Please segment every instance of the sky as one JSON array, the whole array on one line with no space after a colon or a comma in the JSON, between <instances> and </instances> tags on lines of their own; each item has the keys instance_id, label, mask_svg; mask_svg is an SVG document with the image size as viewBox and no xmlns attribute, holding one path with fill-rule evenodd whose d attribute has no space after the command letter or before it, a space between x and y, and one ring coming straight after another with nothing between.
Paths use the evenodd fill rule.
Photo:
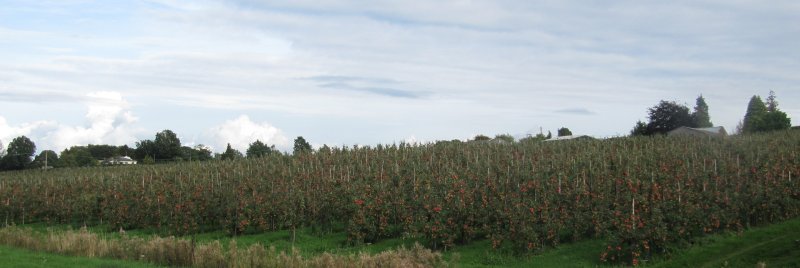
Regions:
<instances>
[{"instance_id":1,"label":"sky","mask_svg":"<svg viewBox=\"0 0 800 268\"><path fill-rule=\"evenodd\" d=\"M203 144L220 153L228 143L242 151L256 139L289 151L295 137L302 136L314 146L366 145L460 139L481 135L511 134L518 138L567 126L573 133L602 137L627 135L638 120L647 121L647 109L666 99L693 107L699 94L707 101L712 122L733 131L745 112L750 97L775 91L780 108L798 125L800 105L800 1L756 1L722 0L664 1L445 1L413 0L387 1L255 1L175 0L127 1L53 0L31 1L0 0L0 141L6 147L13 138L24 134L37 144L37 149L60 151L73 145L104 144L135 146L136 141L153 138L157 132L170 128L187 147Z\"/></svg>"}]
</instances>

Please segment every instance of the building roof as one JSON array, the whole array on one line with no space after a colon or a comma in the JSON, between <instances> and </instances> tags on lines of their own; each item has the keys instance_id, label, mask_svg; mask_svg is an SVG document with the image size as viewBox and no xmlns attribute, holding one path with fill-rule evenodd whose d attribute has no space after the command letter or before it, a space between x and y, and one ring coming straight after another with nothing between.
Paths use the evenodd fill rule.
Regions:
<instances>
[{"instance_id":1,"label":"building roof","mask_svg":"<svg viewBox=\"0 0 800 268\"><path fill-rule=\"evenodd\" d=\"M105 161L110 162L129 162L136 161L131 158L127 156L114 156L116 157L106 158Z\"/></svg>"},{"instance_id":2,"label":"building roof","mask_svg":"<svg viewBox=\"0 0 800 268\"><path fill-rule=\"evenodd\" d=\"M673 135L677 134L692 133L703 134L717 136L727 136L727 133L724 127L720 126L704 128L692 128L683 126L685 127L680 127L675 129L668 132L668 134Z\"/></svg>"},{"instance_id":3,"label":"building roof","mask_svg":"<svg viewBox=\"0 0 800 268\"><path fill-rule=\"evenodd\" d=\"M564 140L583 139L594 139L593 137L586 135L568 135L570 136L565 136L553 137L550 139L544 140L547 141L557 141Z\"/></svg>"}]
</instances>

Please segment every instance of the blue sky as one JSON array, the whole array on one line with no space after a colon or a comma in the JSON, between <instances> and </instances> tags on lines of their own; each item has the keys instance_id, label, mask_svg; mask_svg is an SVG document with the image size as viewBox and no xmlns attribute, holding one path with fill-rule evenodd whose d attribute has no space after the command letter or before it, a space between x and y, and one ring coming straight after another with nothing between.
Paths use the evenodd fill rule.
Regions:
<instances>
[{"instance_id":1,"label":"blue sky","mask_svg":"<svg viewBox=\"0 0 800 268\"><path fill-rule=\"evenodd\" d=\"M783 111L800 121L800 3L793 1L518 1L244 1L100 1L78 0L46 1L0 1L0 125L0 140L6 145L14 136L27 135L42 149L61 150L73 144L134 144L166 128L175 131L186 145L207 144L219 152L228 142L242 150L255 138L288 150L295 136L303 136L313 144L343 145L464 139L480 134L511 134L518 137L566 126L575 133L603 137L627 134L637 120L646 120L646 109L665 99L693 106L697 95L706 96L713 122L732 131L743 116L749 97L775 91Z\"/></svg>"}]
</instances>

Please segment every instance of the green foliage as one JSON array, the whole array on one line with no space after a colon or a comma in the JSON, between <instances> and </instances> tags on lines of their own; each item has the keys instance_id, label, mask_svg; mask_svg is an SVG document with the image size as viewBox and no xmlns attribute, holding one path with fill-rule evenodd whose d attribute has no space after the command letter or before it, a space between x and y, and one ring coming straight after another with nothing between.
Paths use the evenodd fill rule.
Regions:
<instances>
[{"instance_id":1,"label":"green foliage","mask_svg":"<svg viewBox=\"0 0 800 268\"><path fill-rule=\"evenodd\" d=\"M641 121L637 121L637 122L634 127L631 131L631 136L643 136L648 135L647 128L647 124Z\"/></svg>"},{"instance_id":2,"label":"green foliage","mask_svg":"<svg viewBox=\"0 0 800 268\"><path fill-rule=\"evenodd\" d=\"M181 156L181 143L179 139L175 133L170 130L164 130L158 133L157 132L154 142L156 152L155 157L157 159L171 159Z\"/></svg>"},{"instance_id":3,"label":"green foliage","mask_svg":"<svg viewBox=\"0 0 800 268\"><path fill-rule=\"evenodd\" d=\"M14 138L9 144L5 155L0 160L0 170L21 170L29 167L32 161L32 156L35 154L36 148L35 144L31 140L24 136Z\"/></svg>"},{"instance_id":4,"label":"green foliage","mask_svg":"<svg viewBox=\"0 0 800 268\"><path fill-rule=\"evenodd\" d=\"M702 128L713 127L711 120L710 122L710 117L707 104L704 98L701 94L696 100L696 104L694 108L694 112L692 114L693 123L694 127Z\"/></svg>"},{"instance_id":5,"label":"green foliage","mask_svg":"<svg viewBox=\"0 0 800 268\"><path fill-rule=\"evenodd\" d=\"M633 264L671 250L677 245L690 245L705 235L729 231L739 231L800 216L800 172L795 149L800 140L800 132L791 131L722 139L697 139L689 137L639 137L592 141L548 142L522 142L506 145L491 143L443 143L435 145L331 148L330 153L307 154L300 157L269 156L233 161L187 162L143 168L127 167L116 169L71 169L60 172L13 172L5 174L0 196L0 215L8 215L8 222L49 221L93 225L101 222L113 230L150 229L169 234L186 234L219 231L234 235L316 227L322 233L342 224L350 244L377 243L394 238L417 240L434 249L448 249L486 238L486 247L516 254L532 253L574 241L604 239L595 251L607 262Z\"/></svg>"},{"instance_id":6,"label":"green foliage","mask_svg":"<svg viewBox=\"0 0 800 268\"><path fill-rule=\"evenodd\" d=\"M103 159L110 158L116 156L121 156L117 154L118 149L116 146L108 145L96 145L88 144L87 148L91 155L96 159Z\"/></svg>"},{"instance_id":7,"label":"green foliage","mask_svg":"<svg viewBox=\"0 0 800 268\"><path fill-rule=\"evenodd\" d=\"M232 148L229 142L225 151L224 153L220 155L220 159L223 160L233 160L243 158L243 157L242 153L237 150Z\"/></svg>"},{"instance_id":8,"label":"green foliage","mask_svg":"<svg viewBox=\"0 0 800 268\"><path fill-rule=\"evenodd\" d=\"M71 257L53 253L36 252L20 248L5 246L0 246L0 261L3 267L45 268L57 267L62 268L84 268L88 267L125 268L156 268L161 266L130 260L126 261L85 257Z\"/></svg>"},{"instance_id":9,"label":"green foliage","mask_svg":"<svg viewBox=\"0 0 800 268\"><path fill-rule=\"evenodd\" d=\"M73 146L61 152L59 161L57 167L82 167L97 166L97 160L91 154L89 150L86 146Z\"/></svg>"},{"instance_id":10,"label":"green foliage","mask_svg":"<svg viewBox=\"0 0 800 268\"><path fill-rule=\"evenodd\" d=\"M135 156L135 149L130 147L127 145L117 146L115 153L115 156L127 156L131 157Z\"/></svg>"},{"instance_id":11,"label":"green foliage","mask_svg":"<svg viewBox=\"0 0 800 268\"><path fill-rule=\"evenodd\" d=\"M49 150L43 150L40 154L36 156L32 164L32 168L51 168L59 165L59 158L56 152Z\"/></svg>"},{"instance_id":12,"label":"green foliage","mask_svg":"<svg viewBox=\"0 0 800 268\"><path fill-rule=\"evenodd\" d=\"M293 154L297 155L305 153L310 153L312 150L311 146L302 136L298 136L294 141Z\"/></svg>"},{"instance_id":13,"label":"green foliage","mask_svg":"<svg viewBox=\"0 0 800 268\"><path fill-rule=\"evenodd\" d=\"M185 146L181 147L182 157L181 155L182 160L189 161L205 161L213 159L212 153L209 148L202 144L197 145L192 147Z\"/></svg>"},{"instance_id":14,"label":"green foliage","mask_svg":"<svg viewBox=\"0 0 800 268\"><path fill-rule=\"evenodd\" d=\"M544 135L540 133L534 136L530 135L529 135L526 137L519 140L522 143L531 143L536 142L543 141L547 139L551 136L549 132L547 137Z\"/></svg>"},{"instance_id":15,"label":"green foliage","mask_svg":"<svg viewBox=\"0 0 800 268\"><path fill-rule=\"evenodd\" d=\"M135 155L135 159L142 161L144 158L149 156L152 159L154 159L157 153L156 144L151 140L142 140L136 143Z\"/></svg>"},{"instance_id":16,"label":"green foliage","mask_svg":"<svg viewBox=\"0 0 800 268\"><path fill-rule=\"evenodd\" d=\"M490 137L485 135L479 134L480 135L476 135L473 139L473 141L488 141L492 139Z\"/></svg>"},{"instance_id":17,"label":"green foliage","mask_svg":"<svg viewBox=\"0 0 800 268\"><path fill-rule=\"evenodd\" d=\"M773 112L778 111L778 103L774 91L770 90L769 95L767 98L766 105L768 113L769 112Z\"/></svg>"},{"instance_id":18,"label":"green foliage","mask_svg":"<svg viewBox=\"0 0 800 268\"><path fill-rule=\"evenodd\" d=\"M791 126L791 121L787 114L779 110L777 101L774 92L770 91L770 95L766 104L761 100L760 96L753 96L748 104L748 108L743 121L742 130L743 133L751 133L789 129Z\"/></svg>"},{"instance_id":19,"label":"green foliage","mask_svg":"<svg viewBox=\"0 0 800 268\"><path fill-rule=\"evenodd\" d=\"M168 129L157 133L154 140L143 140L136 143L136 148L134 151L134 158L141 161L148 155L156 161L165 161L180 160L187 157L192 157L196 154L204 154L204 151L196 152L188 151L182 148L180 140L175 133Z\"/></svg>"},{"instance_id":20,"label":"green foliage","mask_svg":"<svg viewBox=\"0 0 800 268\"><path fill-rule=\"evenodd\" d=\"M146 155L141 161L140 163L144 165L152 165L156 163L154 159L149 155Z\"/></svg>"},{"instance_id":21,"label":"green foliage","mask_svg":"<svg viewBox=\"0 0 800 268\"><path fill-rule=\"evenodd\" d=\"M257 140L250 144L246 152L246 158L256 158L265 156L273 153L277 153L277 150L274 145L268 146L259 140Z\"/></svg>"},{"instance_id":22,"label":"green foliage","mask_svg":"<svg viewBox=\"0 0 800 268\"><path fill-rule=\"evenodd\" d=\"M514 137L509 134L499 134L495 136L494 140L499 141L501 141L507 143L512 143L515 141Z\"/></svg>"},{"instance_id":23,"label":"green foliage","mask_svg":"<svg viewBox=\"0 0 800 268\"><path fill-rule=\"evenodd\" d=\"M666 101L662 100L659 104L649 109L648 114L649 121L647 125L647 135L661 134L665 134L670 131L679 127L684 126L693 127L694 123L688 107L677 103L673 101Z\"/></svg>"},{"instance_id":24,"label":"green foliage","mask_svg":"<svg viewBox=\"0 0 800 268\"><path fill-rule=\"evenodd\" d=\"M751 133L760 131L763 124L763 118L767 113L767 108L763 101L761 100L760 96L755 95L749 100L748 106L743 122L743 133Z\"/></svg>"},{"instance_id":25,"label":"green foliage","mask_svg":"<svg viewBox=\"0 0 800 268\"><path fill-rule=\"evenodd\" d=\"M560 128L559 128L557 132L558 137L567 136L571 136L572 134L572 133L568 128L564 127Z\"/></svg>"}]
</instances>

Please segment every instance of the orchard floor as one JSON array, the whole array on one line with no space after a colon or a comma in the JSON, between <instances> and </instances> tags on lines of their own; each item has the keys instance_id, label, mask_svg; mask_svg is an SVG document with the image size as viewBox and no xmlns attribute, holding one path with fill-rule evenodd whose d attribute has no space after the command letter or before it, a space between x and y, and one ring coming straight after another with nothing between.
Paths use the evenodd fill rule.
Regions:
<instances>
[{"instance_id":1,"label":"orchard floor","mask_svg":"<svg viewBox=\"0 0 800 268\"><path fill-rule=\"evenodd\" d=\"M761 262L768 267L800 267L800 217L786 222L751 229L741 234L726 233L709 236L700 240L692 246L674 252L670 259L658 258L642 263L644 267L754 267ZM612 267L599 261L599 254L604 244L602 240L591 240L574 243L564 244L555 249L550 249L533 256L519 257L492 250L488 241L478 241L449 250L444 253L445 259L461 267ZM272 246L279 250L289 250L293 247L298 249L303 256L312 256L325 252L340 254L351 254L361 252L375 253L399 247L413 245L414 240L391 239L368 245L355 247L345 246L346 235L342 232L325 235L312 235L311 230L301 229L293 235L291 231L283 231L241 236L232 238L221 232L200 234L194 237L200 243L218 240L225 245L234 238L239 246L255 243ZM0 245L0 266L5 267L158 267L142 263L113 260L63 256L54 254L35 252ZM47 226L39 224L28 224L36 231L44 231L48 228L72 228L67 226ZM143 236L152 236L146 231L130 230L126 235ZM119 234L115 233L103 233L107 238L112 239ZM98 228L90 231L102 233Z\"/></svg>"}]
</instances>

